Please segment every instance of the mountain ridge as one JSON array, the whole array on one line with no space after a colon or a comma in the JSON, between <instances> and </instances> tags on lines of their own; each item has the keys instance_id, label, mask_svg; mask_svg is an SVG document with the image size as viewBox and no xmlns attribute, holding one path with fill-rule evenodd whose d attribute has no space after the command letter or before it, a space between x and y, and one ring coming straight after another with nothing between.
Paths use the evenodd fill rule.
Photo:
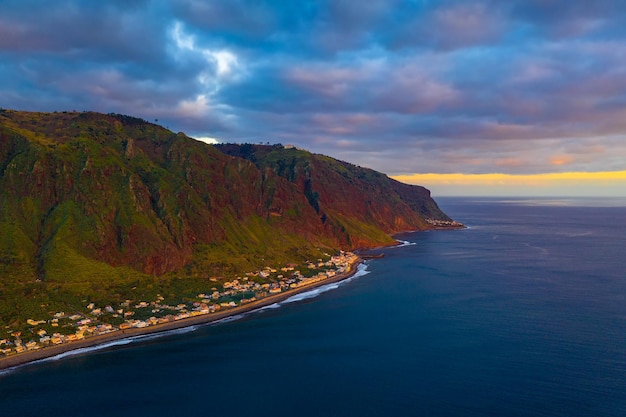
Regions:
<instances>
[{"instance_id":1,"label":"mountain ridge","mask_svg":"<svg viewBox=\"0 0 626 417\"><path fill-rule=\"evenodd\" d=\"M199 280L236 274L272 263L277 264L314 259L327 252L370 248L394 243L391 233L434 228L427 220L450 220L437 206L426 188L399 183L383 174L332 158L282 146L232 145L212 146L138 118L123 115L88 112L40 113L0 109L0 292L46 300L58 293L77 298L87 294L119 298L128 297L129 288L175 289L194 285Z\"/></svg>"}]
</instances>

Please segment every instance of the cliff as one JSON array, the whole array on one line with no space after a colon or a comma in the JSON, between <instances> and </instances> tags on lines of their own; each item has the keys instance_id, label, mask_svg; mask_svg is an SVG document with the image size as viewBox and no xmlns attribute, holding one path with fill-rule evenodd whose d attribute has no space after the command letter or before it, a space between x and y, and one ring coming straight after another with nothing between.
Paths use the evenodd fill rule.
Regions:
<instances>
[{"instance_id":1,"label":"cliff","mask_svg":"<svg viewBox=\"0 0 626 417\"><path fill-rule=\"evenodd\" d=\"M249 160L262 172L280 176L296 186L297 190L306 197L308 203L315 211L321 224L345 247L352 248L371 247L390 242L388 235L407 230L421 230L429 228L428 220L439 220L450 221L451 219L441 211L426 188L401 183L381 173L322 155L317 155L291 147L286 148L281 145L274 146L225 144L215 146L224 153Z\"/></svg>"},{"instance_id":2,"label":"cliff","mask_svg":"<svg viewBox=\"0 0 626 417\"><path fill-rule=\"evenodd\" d=\"M74 294L77 298L82 293L122 294L128 286L150 285L158 289L166 280L172 287L180 276L199 279L261 267L269 262L280 263L299 261L330 251L374 247L394 242L388 235L402 230L431 228L425 219L447 220L425 188L401 184L380 173L320 155L280 146L228 145L214 147L137 118L121 115L86 112L38 113L1 110L0 121L0 291L27 297L57 292Z\"/></svg>"}]
</instances>

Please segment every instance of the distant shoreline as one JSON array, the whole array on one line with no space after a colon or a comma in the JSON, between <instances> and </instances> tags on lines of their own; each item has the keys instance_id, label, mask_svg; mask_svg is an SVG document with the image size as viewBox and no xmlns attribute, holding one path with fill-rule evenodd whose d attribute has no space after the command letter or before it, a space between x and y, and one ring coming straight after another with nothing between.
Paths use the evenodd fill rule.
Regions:
<instances>
[{"instance_id":1,"label":"distant shoreline","mask_svg":"<svg viewBox=\"0 0 626 417\"><path fill-rule=\"evenodd\" d=\"M122 330L116 330L109 333L89 337L76 341L11 355L0 359L0 371L24 365L75 350L97 346L107 343L132 337L159 333L191 326L209 324L226 318L256 310L285 300L297 294L302 293L321 286L338 282L352 277L357 271L359 266L364 260L358 256L355 261L349 265L347 270L340 274L310 284L273 295L268 296L246 304L235 307L229 310L206 314L142 328L133 328Z\"/></svg>"}]
</instances>

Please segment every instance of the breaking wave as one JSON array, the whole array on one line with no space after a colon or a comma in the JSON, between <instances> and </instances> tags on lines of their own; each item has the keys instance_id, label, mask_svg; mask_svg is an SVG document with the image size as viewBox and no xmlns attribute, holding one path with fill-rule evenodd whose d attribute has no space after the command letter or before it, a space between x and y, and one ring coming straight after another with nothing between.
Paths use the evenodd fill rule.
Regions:
<instances>
[{"instance_id":1,"label":"breaking wave","mask_svg":"<svg viewBox=\"0 0 626 417\"><path fill-rule=\"evenodd\" d=\"M362 276L369 274L370 272L367 268L367 264L363 263L358 266L357 271L354 275L344 280L324 285L295 295L288 298L283 301L267 306L255 311L257 312L269 308L273 309L278 308L282 305L314 298L324 293L338 288Z\"/></svg>"},{"instance_id":2,"label":"breaking wave","mask_svg":"<svg viewBox=\"0 0 626 417\"><path fill-rule=\"evenodd\" d=\"M417 243L416 242L412 242L400 240L396 240L401 244L395 246L389 247L392 248L398 248L408 246L417 245Z\"/></svg>"}]
</instances>

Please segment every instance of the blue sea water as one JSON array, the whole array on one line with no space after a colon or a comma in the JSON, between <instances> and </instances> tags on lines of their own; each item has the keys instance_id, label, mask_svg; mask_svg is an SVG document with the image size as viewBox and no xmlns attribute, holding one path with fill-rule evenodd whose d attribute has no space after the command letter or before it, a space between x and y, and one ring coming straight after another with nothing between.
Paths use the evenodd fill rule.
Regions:
<instances>
[{"instance_id":1,"label":"blue sea water","mask_svg":"<svg viewBox=\"0 0 626 417\"><path fill-rule=\"evenodd\" d=\"M404 244L383 250L385 258L369 261L353 280L327 287L270 308L215 325L180 330L166 336L144 338L108 348L31 365L0 374L0 415L30 416L226 415L298 416L626 416L626 201L614 199L490 199L440 198L440 206L455 219L470 226L465 230L410 233L397 236Z\"/></svg>"}]
</instances>

